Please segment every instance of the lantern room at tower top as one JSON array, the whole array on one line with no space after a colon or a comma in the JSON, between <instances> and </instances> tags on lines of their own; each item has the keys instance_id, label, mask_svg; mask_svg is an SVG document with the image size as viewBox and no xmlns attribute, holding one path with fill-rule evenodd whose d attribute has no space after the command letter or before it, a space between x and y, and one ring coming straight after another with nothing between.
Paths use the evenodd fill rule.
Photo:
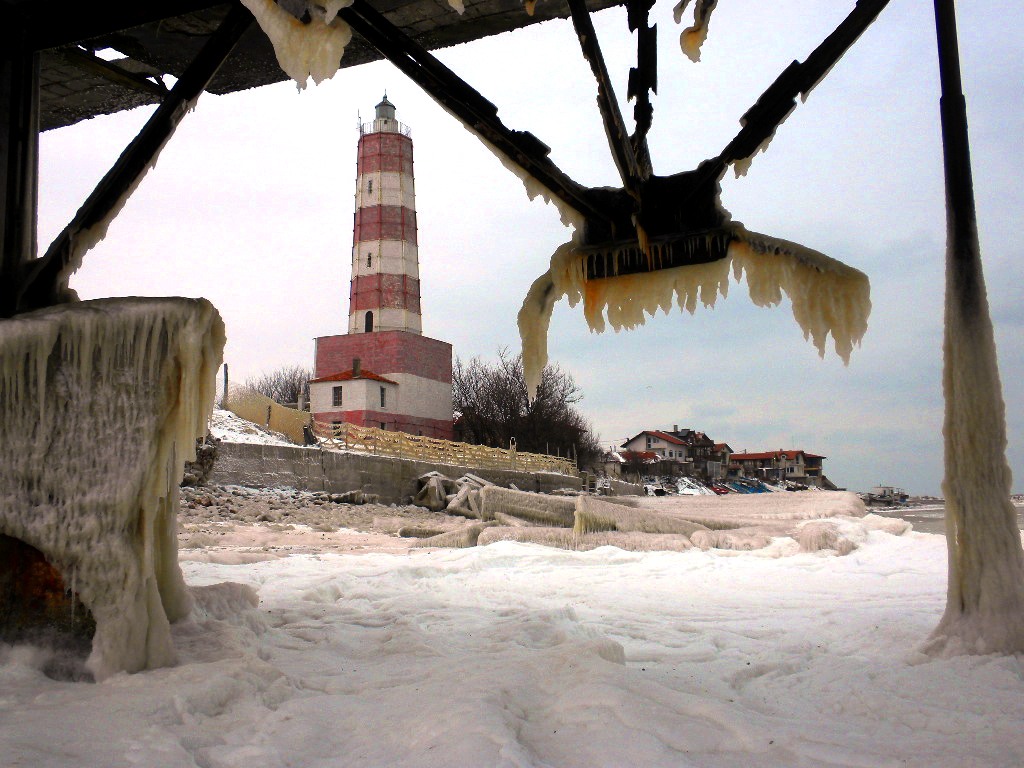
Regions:
<instances>
[{"instance_id":1,"label":"lantern room at tower top","mask_svg":"<svg viewBox=\"0 0 1024 768\"><path fill-rule=\"evenodd\" d=\"M343 422L442 438L452 438L452 347L448 343L423 336L422 331L412 140L409 128L396 120L396 108L386 97L376 106L373 123L361 124L357 152L357 171L352 252L348 334L316 338L314 377L310 386L310 406L315 419L325 422Z\"/></svg>"}]
</instances>

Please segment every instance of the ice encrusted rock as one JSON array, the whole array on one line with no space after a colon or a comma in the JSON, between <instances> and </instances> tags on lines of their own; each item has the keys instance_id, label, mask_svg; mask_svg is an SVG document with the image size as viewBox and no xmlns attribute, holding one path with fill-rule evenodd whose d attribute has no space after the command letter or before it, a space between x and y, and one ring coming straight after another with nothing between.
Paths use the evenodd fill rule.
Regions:
<instances>
[{"instance_id":1,"label":"ice encrusted rock","mask_svg":"<svg viewBox=\"0 0 1024 768\"><path fill-rule=\"evenodd\" d=\"M206 434L224 342L224 324L207 300L123 298L62 305L0 321L0 532L36 547L76 591L97 622L88 667L98 681L119 671L134 671L171 664L176 660L168 624L189 614L192 603L177 562L176 519L184 461L194 458L196 438Z\"/></svg>"},{"instance_id":2,"label":"ice encrusted rock","mask_svg":"<svg viewBox=\"0 0 1024 768\"><path fill-rule=\"evenodd\" d=\"M540 524L571 528L574 522L576 500L572 498L560 497L543 494L526 492L492 485L483 488L480 492L480 499L482 510L481 518L485 520L493 520L498 513Z\"/></svg>"}]
</instances>

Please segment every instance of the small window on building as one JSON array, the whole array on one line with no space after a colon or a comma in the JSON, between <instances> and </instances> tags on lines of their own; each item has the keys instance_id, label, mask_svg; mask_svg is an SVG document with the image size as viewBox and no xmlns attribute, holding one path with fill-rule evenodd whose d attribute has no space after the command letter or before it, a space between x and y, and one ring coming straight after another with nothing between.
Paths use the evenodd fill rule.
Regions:
<instances>
[{"instance_id":1,"label":"small window on building","mask_svg":"<svg viewBox=\"0 0 1024 768\"><path fill-rule=\"evenodd\" d=\"M368 178L367 192L372 195L373 189L373 180L371 177L369 180Z\"/></svg>"},{"instance_id":2,"label":"small window on building","mask_svg":"<svg viewBox=\"0 0 1024 768\"><path fill-rule=\"evenodd\" d=\"M336 407L343 405L343 386L334 386L332 389L332 405Z\"/></svg>"},{"instance_id":3,"label":"small window on building","mask_svg":"<svg viewBox=\"0 0 1024 768\"><path fill-rule=\"evenodd\" d=\"M385 387L380 387L380 407L383 408L387 407L387 391Z\"/></svg>"},{"instance_id":4,"label":"small window on building","mask_svg":"<svg viewBox=\"0 0 1024 768\"><path fill-rule=\"evenodd\" d=\"M364 332L373 332L373 311L367 311L364 318Z\"/></svg>"},{"instance_id":5,"label":"small window on building","mask_svg":"<svg viewBox=\"0 0 1024 768\"><path fill-rule=\"evenodd\" d=\"M379 428L386 431L387 428L386 423L382 422L380 423L379 424Z\"/></svg>"},{"instance_id":6,"label":"small window on building","mask_svg":"<svg viewBox=\"0 0 1024 768\"><path fill-rule=\"evenodd\" d=\"M372 252L367 254L366 264L367 268L372 268L372 259L373 255Z\"/></svg>"}]
</instances>

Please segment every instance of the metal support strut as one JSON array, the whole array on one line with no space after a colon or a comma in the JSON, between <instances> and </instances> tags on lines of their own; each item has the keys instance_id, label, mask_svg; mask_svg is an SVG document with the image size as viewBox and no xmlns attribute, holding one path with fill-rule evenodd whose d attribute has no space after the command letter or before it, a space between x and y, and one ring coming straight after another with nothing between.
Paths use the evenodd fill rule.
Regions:
<instances>
[{"instance_id":1,"label":"metal support strut","mask_svg":"<svg viewBox=\"0 0 1024 768\"><path fill-rule=\"evenodd\" d=\"M76 240L82 233L103 222L116 212L154 161L161 150L253 21L253 17L243 6L233 4L226 17L141 130L98 184L72 220L56 238L42 257L21 265L21 278L15 291L15 303L8 315L52 305L66 300L64 293L69 272L77 267L74 263Z\"/></svg>"}]
</instances>

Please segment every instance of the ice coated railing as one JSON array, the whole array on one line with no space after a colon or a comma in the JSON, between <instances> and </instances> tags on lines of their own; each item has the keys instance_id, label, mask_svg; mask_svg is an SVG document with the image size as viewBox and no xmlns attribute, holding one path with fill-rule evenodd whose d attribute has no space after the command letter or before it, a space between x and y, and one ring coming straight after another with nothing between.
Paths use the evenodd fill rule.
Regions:
<instances>
[{"instance_id":1,"label":"ice coated railing","mask_svg":"<svg viewBox=\"0 0 1024 768\"><path fill-rule=\"evenodd\" d=\"M396 120L383 118L359 124L360 135L371 133L385 132L392 133L398 133L404 136L411 138L411 128Z\"/></svg>"},{"instance_id":2,"label":"ice coated railing","mask_svg":"<svg viewBox=\"0 0 1024 768\"><path fill-rule=\"evenodd\" d=\"M477 468L511 470L529 472L551 472L568 475L577 475L576 461L560 457L487 447L410 434L397 431L390 431L344 423L336 425L313 420L313 432L323 447L449 465Z\"/></svg>"}]
</instances>

